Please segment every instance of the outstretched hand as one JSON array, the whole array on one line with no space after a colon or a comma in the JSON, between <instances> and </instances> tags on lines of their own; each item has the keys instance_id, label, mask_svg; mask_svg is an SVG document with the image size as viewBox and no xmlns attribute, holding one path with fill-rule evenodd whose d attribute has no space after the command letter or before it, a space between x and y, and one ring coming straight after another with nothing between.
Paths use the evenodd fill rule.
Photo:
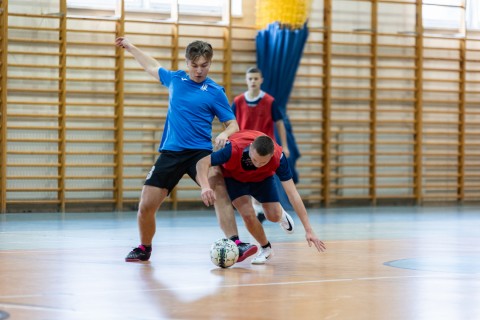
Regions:
<instances>
[{"instance_id":1,"label":"outstretched hand","mask_svg":"<svg viewBox=\"0 0 480 320\"><path fill-rule=\"evenodd\" d=\"M306 235L306 239L308 243L309 247L311 247L313 243L314 244L318 251L321 252L325 251L326 249L326 247L324 243L316 237L316 235L312 232L307 232Z\"/></svg>"},{"instance_id":2,"label":"outstretched hand","mask_svg":"<svg viewBox=\"0 0 480 320\"><path fill-rule=\"evenodd\" d=\"M122 48L126 49L127 51L133 46L129 39L125 37L118 37L115 41L115 45Z\"/></svg>"},{"instance_id":3,"label":"outstretched hand","mask_svg":"<svg viewBox=\"0 0 480 320\"><path fill-rule=\"evenodd\" d=\"M215 200L216 200L214 191L210 188L202 188L201 192L201 196L202 200L207 207L214 204Z\"/></svg>"}]
</instances>

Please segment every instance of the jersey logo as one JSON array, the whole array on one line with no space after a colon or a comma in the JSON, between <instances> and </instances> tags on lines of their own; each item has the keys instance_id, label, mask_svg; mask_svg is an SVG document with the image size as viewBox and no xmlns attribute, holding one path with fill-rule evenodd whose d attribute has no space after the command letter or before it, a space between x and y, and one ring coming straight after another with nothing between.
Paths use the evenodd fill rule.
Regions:
<instances>
[{"instance_id":1,"label":"jersey logo","mask_svg":"<svg viewBox=\"0 0 480 320\"><path fill-rule=\"evenodd\" d=\"M148 174L146 178L146 180L149 180L152 176L153 173L155 169L155 166L152 166L152 167Z\"/></svg>"},{"instance_id":2,"label":"jersey logo","mask_svg":"<svg viewBox=\"0 0 480 320\"><path fill-rule=\"evenodd\" d=\"M205 91L207 91L208 85L207 84L203 84L201 88L200 89L200 90Z\"/></svg>"},{"instance_id":3,"label":"jersey logo","mask_svg":"<svg viewBox=\"0 0 480 320\"><path fill-rule=\"evenodd\" d=\"M187 81L189 79L187 78L183 78L182 76L181 80L183 81Z\"/></svg>"},{"instance_id":4,"label":"jersey logo","mask_svg":"<svg viewBox=\"0 0 480 320\"><path fill-rule=\"evenodd\" d=\"M248 147L245 149L247 150L242 153L241 163L242 167L245 171L248 171L257 170L257 169L251 160L251 159L249 156Z\"/></svg>"}]
</instances>

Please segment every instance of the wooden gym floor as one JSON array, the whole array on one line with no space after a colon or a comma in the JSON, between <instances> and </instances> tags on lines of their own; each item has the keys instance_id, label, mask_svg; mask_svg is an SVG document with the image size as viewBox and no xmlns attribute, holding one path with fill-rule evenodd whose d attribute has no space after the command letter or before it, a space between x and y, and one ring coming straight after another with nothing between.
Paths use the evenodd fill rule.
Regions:
<instances>
[{"instance_id":1,"label":"wooden gym floor","mask_svg":"<svg viewBox=\"0 0 480 320\"><path fill-rule=\"evenodd\" d=\"M46 319L50 320L167 319L284 319L292 320L316 319L410 319L480 319L480 207L378 207L321 209L310 211L310 219L318 235L327 245L326 253L319 253L307 246L301 224L295 215L296 233L288 236L276 224L268 223L264 226L275 250L275 256L267 265L253 266L247 260L228 269L217 269L209 260L209 245L222 235L212 211L159 211L152 259L145 263L126 263L123 258L138 241L135 212L126 213L8 214L0 215L0 319L25 320ZM237 216L242 240L252 241L241 222Z\"/></svg>"}]
</instances>

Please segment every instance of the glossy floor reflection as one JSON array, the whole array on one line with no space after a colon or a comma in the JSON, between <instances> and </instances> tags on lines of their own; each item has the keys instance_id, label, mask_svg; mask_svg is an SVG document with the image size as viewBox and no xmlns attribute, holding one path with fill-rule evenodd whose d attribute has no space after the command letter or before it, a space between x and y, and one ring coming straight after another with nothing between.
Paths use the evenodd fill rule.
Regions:
<instances>
[{"instance_id":1,"label":"glossy floor reflection","mask_svg":"<svg viewBox=\"0 0 480 320\"><path fill-rule=\"evenodd\" d=\"M210 262L208 253L211 243L222 236L212 211L159 212L153 256L148 263L126 263L123 258L138 241L135 213L0 214L0 319L30 320L111 319L401 319L480 319L480 207L367 207L311 210L309 214L316 233L327 244L327 253L318 253L306 243L300 221L295 216L296 232L292 235L285 234L278 225L266 222L265 227L276 254L267 265L252 266L249 259L228 269L218 269ZM252 241L238 217L241 236L244 241Z\"/></svg>"}]
</instances>

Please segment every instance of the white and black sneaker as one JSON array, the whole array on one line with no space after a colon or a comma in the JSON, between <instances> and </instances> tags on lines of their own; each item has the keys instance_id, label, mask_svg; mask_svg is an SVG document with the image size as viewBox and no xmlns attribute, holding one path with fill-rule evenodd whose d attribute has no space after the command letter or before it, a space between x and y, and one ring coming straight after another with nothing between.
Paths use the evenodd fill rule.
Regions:
<instances>
[{"instance_id":1,"label":"white and black sneaker","mask_svg":"<svg viewBox=\"0 0 480 320\"><path fill-rule=\"evenodd\" d=\"M270 247L266 247L268 248L261 248L261 250L259 254L253 259L252 258L251 264L262 265L260 264L265 264L266 261L273 257L274 253L273 254L273 249Z\"/></svg>"},{"instance_id":2,"label":"white and black sneaker","mask_svg":"<svg viewBox=\"0 0 480 320\"><path fill-rule=\"evenodd\" d=\"M281 220L279 223L282 228L287 234L291 234L294 233L294 222L291 216L285 211L283 211L283 215Z\"/></svg>"}]
</instances>

